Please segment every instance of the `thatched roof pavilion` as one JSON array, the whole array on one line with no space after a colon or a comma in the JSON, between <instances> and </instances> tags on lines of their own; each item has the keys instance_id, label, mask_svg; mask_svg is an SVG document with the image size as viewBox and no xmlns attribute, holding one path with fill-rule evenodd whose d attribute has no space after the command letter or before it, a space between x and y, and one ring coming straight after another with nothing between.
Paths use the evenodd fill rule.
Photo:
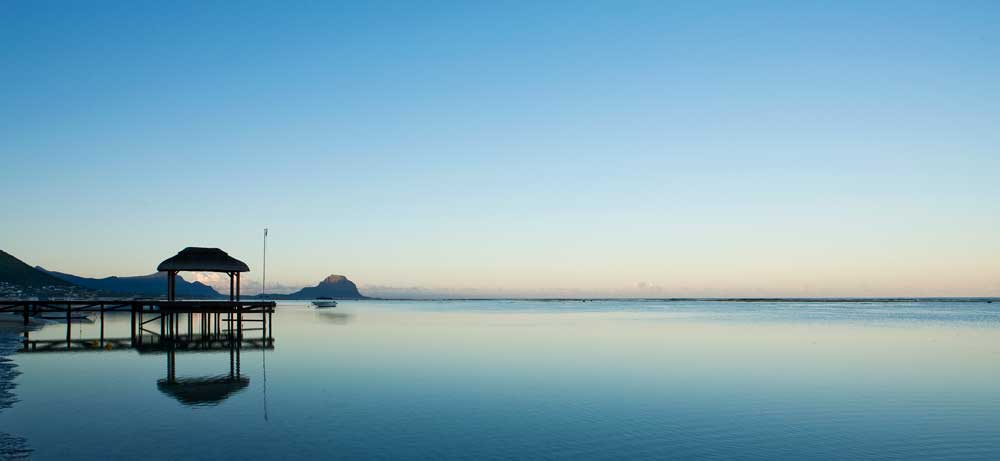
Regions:
<instances>
[{"instance_id":1,"label":"thatched roof pavilion","mask_svg":"<svg viewBox=\"0 0 1000 461\"><path fill-rule=\"evenodd\" d=\"M175 301L176 274L181 271L210 272L219 272L228 274L230 278L230 300L239 300L240 294L240 273L250 271L249 267L243 262L228 255L225 251L215 248L187 247L174 256L165 260L158 265L157 270L168 272L167 282L168 300Z\"/></svg>"}]
</instances>

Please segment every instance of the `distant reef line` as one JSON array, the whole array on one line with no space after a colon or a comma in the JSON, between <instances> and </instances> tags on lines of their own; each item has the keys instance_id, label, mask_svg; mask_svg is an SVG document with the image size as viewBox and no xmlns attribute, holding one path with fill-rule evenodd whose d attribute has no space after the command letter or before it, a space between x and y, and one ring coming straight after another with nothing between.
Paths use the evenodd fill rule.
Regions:
<instances>
[{"instance_id":1,"label":"distant reef line","mask_svg":"<svg viewBox=\"0 0 1000 461\"><path fill-rule=\"evenodd\" d=\"M723 302L736 303L740 302L753 303L862 303L936 302L1000 302L1000 297L907 297L861 298L849 297L839 298L834 297L812 298L762 298L740 297L715 298L709 297L701 298L695 297L679 298L619 297L612 298L590 297L559 297L555 298L535 297L394 297L390 298L374 297L368 297L369 300L395 301L521 301L544 302L612 302L617 301L640 302Z\"/></svg>"}]
</instances>

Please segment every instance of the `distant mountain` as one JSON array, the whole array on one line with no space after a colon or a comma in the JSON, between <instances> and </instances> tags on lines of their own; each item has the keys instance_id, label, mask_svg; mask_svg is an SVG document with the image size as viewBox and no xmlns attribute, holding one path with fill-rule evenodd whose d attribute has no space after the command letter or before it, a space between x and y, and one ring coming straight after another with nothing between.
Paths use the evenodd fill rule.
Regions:
<instances>
[{"instance_id":1,"label":"distant mountain","mask_svg":"<svg viewBox=\"0 0 1000 461\"><path fill-rule=\"evenodd\" d=\"M103 278L89 278L47 270L41 267L35 267L38 271L70 283L94 290L125 295L148 297L162 297L166 295L167 277L166 272L161 272L140 276L128 276L122 277L114 276ZM211 287L199 282L188 282L179 277L177 277L176 294L178 298L188 298L209 299L223 296Z\"/></svg>"},{"instance_id":2,"label":"distant mountain","mask_svg":"<svg viewBox=\"0 0 1000 461\"><path fill-rule=\"evenodd\" d=\"M364 299L365 297L358 290L354 283L342 275L330 275L314 287L307 287L293 293L286 295L267 295L268 298L281 299L315 299L323 297L327 297L337 299Z\"/></svg>"},{"instance_id":3,"label":"distant mountain","mask_svg":"<svg viewBox=\"0 0 1000 461\"><path fill-rule=\"evenodd\" d=\"M6 252L0 249L0 282L5 282L14 285L36 288L48 286L72 286L73 284L63 279L58 278L32 267Z\"/></svg>"}]
</instances>

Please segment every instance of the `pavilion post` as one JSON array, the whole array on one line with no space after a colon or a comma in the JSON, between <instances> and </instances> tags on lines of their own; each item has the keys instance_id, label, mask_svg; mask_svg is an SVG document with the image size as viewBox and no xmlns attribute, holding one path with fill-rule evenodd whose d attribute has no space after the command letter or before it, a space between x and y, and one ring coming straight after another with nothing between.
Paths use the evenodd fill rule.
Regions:
<instances>
[{"instance_id":1,"label":"pavilion post","mask_svg":"<svg viewBox=\"0 0 1000 461\"><path fill-rule=\"evenodd\" d=\"M236 272L236 301L240 301L240 282L241 274L238 272Z\"/></svg>"},{"instance_id":2,"label":"pavilion post","mask_svg":"<svg viewBox=\"0 0 1000 461\"><path fill-rule=\"evenodd\" d=\"M228 275L229 275L230 285L230 302L234 301L234 281L233 272L229 272Z\"/></svg>"},{"instance_id":3,"label":"pavilion post","mask_svg":"<svg viewBox=\"0 0 1000 461\"><path fill-rule=\"evenodd\" d=\"M176 277L177 271L169 270L171 271L167 271L167 289L168 291L167 295L168 301L174 301L176 296Z\"/></svg>"}]
</instances>

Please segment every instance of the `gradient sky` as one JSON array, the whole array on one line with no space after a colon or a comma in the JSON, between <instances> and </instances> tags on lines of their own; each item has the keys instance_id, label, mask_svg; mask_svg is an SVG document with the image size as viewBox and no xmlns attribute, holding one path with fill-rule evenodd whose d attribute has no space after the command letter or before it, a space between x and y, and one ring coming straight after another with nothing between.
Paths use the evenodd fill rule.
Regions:
<instances>
[{"instance_id":1,"label":"gradient sky","mask_svg":"<svg viewBox=\"0 0 1000 461\"><path fill-rule=\"evenodd\" d=\"M587 296L1000 296L1000 2L610 2L239 2L8 2L0 4L0 192L4 200L0 247L33 265L88 276L144 274L186 245L219 246L249 263L259 279L262 228L269 227L268 281L287 286L313 284L329 273L345 274L373 294L422 292L464 295Z\"/></svg>"}]
</instances>

